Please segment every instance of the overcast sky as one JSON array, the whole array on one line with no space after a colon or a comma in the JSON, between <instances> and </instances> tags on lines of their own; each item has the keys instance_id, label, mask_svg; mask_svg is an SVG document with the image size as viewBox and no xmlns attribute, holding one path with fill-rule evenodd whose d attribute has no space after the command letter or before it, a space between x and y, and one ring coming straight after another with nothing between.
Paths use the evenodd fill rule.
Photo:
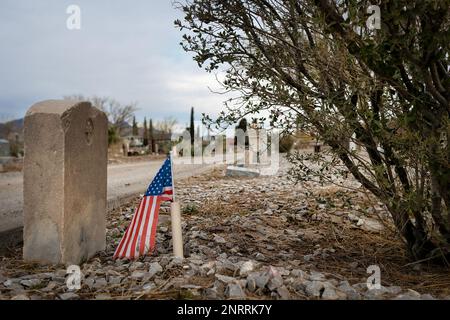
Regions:
<instances>
[{"instance_id":1,"label":"overcast sky","mask_svg":"<svg viewBox=\"0 0 450 320\"><path fill-rule=\"evenodd\" d=\"M172 115L187 124L191 105L195 107L198 119L202 111L215 115L221 108L224 97L210 92L208 88L219 89L214 76L200 69L189 54L185 53L179 45L182 33L174 27L173 21L182 15L172 7L172 0L71 0L0 0L0 120L7 118L20 118L33 103L48 99L59 99L66 95L74 94L110 96L123 103L137 101L140 109L137 113L138 120L142 121L145 115L157 120ZM72 4L78 5L81 9L81 30L67 30L66 23L68 18L67 7Z\"/></svg>"}]
</instances>

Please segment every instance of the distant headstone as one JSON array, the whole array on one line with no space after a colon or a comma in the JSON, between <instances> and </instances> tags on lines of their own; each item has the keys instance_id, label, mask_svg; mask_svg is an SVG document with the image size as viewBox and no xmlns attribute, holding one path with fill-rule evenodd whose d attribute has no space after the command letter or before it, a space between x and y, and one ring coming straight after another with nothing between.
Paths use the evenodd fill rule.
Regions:
<instances>
[{"instance_id":1,"label":"distant headstone","mask_svg":"<svg viewBox=\"0 0 450 320\"><path fill-rule=\"evenodd\" d=\"M10 145L9 141L2 139L0 139L0 157L9 157L10 155Z\"/></svg>"},{"instance_id":2,"label":"distant headstone","mask_svg":"<svg viewBox=\"0 0 450 320\"><path fill-rule=\"evenodd\" d=\"M107 150L108 144L107 130L108 122L104 113L85 102L51 100L36 104L30 108L26 115L24 128L25 148L24 171L24 260L43 263L64 264L78 264L93 256L96 252L104 250L106 243Z\"/></svg>"},{"instance_id":3,"label":"distant headstone","mask_svg":"<svg viewBox=\"0 0 450 320\"><path fill-rule=\"evenodd\" d=\"M251 178L260 176L260 172L257 170L244 167L234 166L228 166L226 170L226 176L231 177L249 177Z\"/></svg>"}]
</instances>

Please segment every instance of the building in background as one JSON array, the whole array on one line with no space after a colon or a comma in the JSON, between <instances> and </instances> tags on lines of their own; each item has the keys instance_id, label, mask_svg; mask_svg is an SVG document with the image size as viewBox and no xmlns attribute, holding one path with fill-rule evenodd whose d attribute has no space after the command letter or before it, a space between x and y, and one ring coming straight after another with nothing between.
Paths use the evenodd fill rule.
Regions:
<instances>
[{"instance_id":1,"label":"building in background","mask_svg":"<svg viewBox=\"0 0 450 320\"><path fill-rule=\"evenodd\" d=\"M0 139L0 157L10 157L11 153L10 146L10 144L8 140Z\"/></svg>"}]
</instances>

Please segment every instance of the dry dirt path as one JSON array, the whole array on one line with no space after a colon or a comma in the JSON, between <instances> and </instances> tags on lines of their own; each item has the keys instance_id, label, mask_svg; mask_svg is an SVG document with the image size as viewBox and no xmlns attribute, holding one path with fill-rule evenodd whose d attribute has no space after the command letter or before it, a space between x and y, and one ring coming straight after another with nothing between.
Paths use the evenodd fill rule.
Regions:
<instances>
[{"instance_id":1,"label":"dry dirt path","mask_svg":"<svg viewBox=\"0 0 450 320\"><path fill-rule=\"evenodd\" d=\"M119 200L145 191L149 183L161 165L163 160L153 160L144 162L117 164L108 166L108 203L111 208L121 204ZM23 177L22 172L12 172L0 174L0 233L21 227L22 223L23 191ZM213 168L215 165L176 165L174 175L175 182L179 179L200 174Z\"/></svg>"}]
</instances>

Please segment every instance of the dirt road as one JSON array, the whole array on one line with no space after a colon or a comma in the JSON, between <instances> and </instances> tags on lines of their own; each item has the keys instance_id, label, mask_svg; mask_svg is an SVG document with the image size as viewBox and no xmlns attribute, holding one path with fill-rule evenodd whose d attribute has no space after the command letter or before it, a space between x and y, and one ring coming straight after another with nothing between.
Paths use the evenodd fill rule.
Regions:
<instances>
[{"instance_id":1,"label":"dirt road","mask_svg":"<svg viewBox=\"0 0 450 320\"><path fill-rule=\"evenodd\" d=\"M108 205L113 207L120 204L120 200L129 196L144 192L162 163L161 159L152 161L112 165L108 166ZM21 172L12 172L0 174L0 233L9 230L17 228L22 226L23 186L23 177ZM175 185L177 180L183 178L200 174L212 169L214 165L176 165L174 175Z\"/></svg>"}]
</instances>

